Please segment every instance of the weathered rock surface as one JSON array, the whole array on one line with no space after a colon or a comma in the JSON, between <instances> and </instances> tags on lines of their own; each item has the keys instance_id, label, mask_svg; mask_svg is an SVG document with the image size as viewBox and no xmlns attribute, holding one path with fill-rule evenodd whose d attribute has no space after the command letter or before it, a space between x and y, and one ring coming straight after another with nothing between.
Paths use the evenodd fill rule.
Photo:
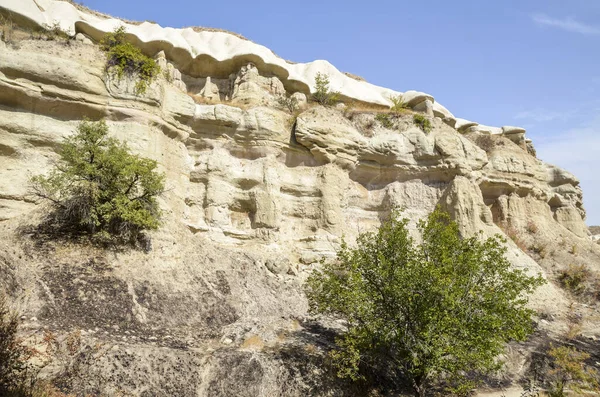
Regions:
<instances>
[{"instance_id":1,"label":"weathered rock surface","mask_svg":"<svg viewBox=\"0 0 600 397\"><path fill-rule=\"evenodd\" d=\"M439 204L457 220L464 234L508 234L509 259L517 267L555 279L557 269L580 261L597 270L600 262L600 247L590 241L578 180L568 172L540 161L529 153L521 130L513 126L498 130L457 118L426 94L408 91L402 99L430 114L433 130L427 134L413 124L412 114L395 117L392 130L375 124L373 113L365 112L349 119L342 110L305 104L305 93L289 92L302 100L304 108L296 117L274 106L274 99L289 87L260 63L245 63L229 76L181 74L168 52L156 55L164 71L143 96L135 96L133 79L116 79L104 73L104 54L81 38L66 45L56 42L27 41L0 49L0 287L8 292L25 317L30 342L43 350L43 331L52 331L60 347L76 336L80 342L73 350L47 357L44 376L62 378L66 388L81 394L113 395L119 390L142 396L259 396L364 395L330 376L322 366L323 353L330 346L332 330L310 321L302 283L323 257L332 257L344 237L351 244L359 233L375 229L394 207L402 208L412 227ZM28 232L45 209L28 194L28 178L48 171L62 142L83 118L107 118L111 133L137 153L156 160L167 177L167 191L160 200L166 217L160 230L153 234L151 253L132 251L109 252L64 242L41 241ZM566 329L565 319L574 310L569 297L553 281L538 290L531 305L555 320L540 324L540 332L558 334ZM512 357L513 381L524 371L528 353ZM597 325L590 323L582 328L586 336L599 337ZM592 315L597 306L576 309Z\"/></svg>"}]
</instances>

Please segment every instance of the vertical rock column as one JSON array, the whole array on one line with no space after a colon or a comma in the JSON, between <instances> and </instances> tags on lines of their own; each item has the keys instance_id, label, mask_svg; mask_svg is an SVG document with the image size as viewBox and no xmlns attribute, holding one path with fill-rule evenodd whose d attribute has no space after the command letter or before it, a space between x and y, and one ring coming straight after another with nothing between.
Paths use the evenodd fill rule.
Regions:
<instances>
[{"instance_id":1,"label":"vertical rock column","mask_svg":"<svg viewBox=\"0 0 600 397\"><path fill-rule=\"evenodd\" d=\"M348 175L343 170L332 164L328 164L323 167L320 176L320 188L322 195L321 205L322 223L322 228L338 236L340 236L344 227L344 219L342 211L344 204L344 193L346 189Z\"/></svg>"},{"instance_id":2,"label":"vertical rock column","mask_svg":"<svg viewBox=\"0 0 600 397\"><path fill-rule=\"evenodd\" d=\"M234 187L227 183L225 177L227 174L227 170L231 169L231 165L227 161L228 157L222 152L215 149L207 160L206 169L207 180L206 184L205 211L206 220L209 225L220 227L230 226L231 222L230 211L234 195Z\"/></svg>"},{"instance_id":3,"label":"vertical rock column","mask_svg":"<svg viewBox=\"0 0 600 397\"><path fill-rule=\"evenodd\" d=\"M257 187L252 193L253 198L256 210L254 218L254 226L258 228L279 229L281 216L280 195L280 187L279 176L277 170L277 163L271 158L264 162L263 177L263 184Z\"/></svg>"}]
</instances>

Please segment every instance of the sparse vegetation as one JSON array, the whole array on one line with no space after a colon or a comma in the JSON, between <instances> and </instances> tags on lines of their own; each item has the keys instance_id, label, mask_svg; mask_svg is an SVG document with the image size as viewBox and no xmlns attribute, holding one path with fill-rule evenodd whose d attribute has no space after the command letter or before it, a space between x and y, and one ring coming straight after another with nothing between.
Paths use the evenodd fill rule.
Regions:
<instances>
[{"instance_id":1,"label":"sparse vegetation","mask_svg":"<svg viewBox=\"0 0 600 397\"><path fill-rule=\"evenodd\" d=\"M586 365L585 361L590 358L590 354L578 350L569 346L563 346L555 347L551 346L548 355L550 359L550 368L547 375L550 381L550 386L547 392L550 397L563 397L567 396L567 389L577 394L581 394L586 391L598 391L598 372L590 366Z\"/></svg>"},{"instance_id":2,"label":"sparse vegetation","mask_svg":"<svg viewBox=\"0 0 600 397\"><path fill-rule=\"evenodd\" d=\"M423 132L428 133L431 131L432 127L431 121L425 116L421 114L415 114L413 117L413 121Z\"/></svg>"},{"instance_id":3,"label":"sparse vegetation","mask_svg":"<svg viewBox=\"0 0 600 397\"><path fill-rule=\"evenodd\" d=\"M388 129L392 129L394 126L393 122L389 114L385 113L380 113L375 116L375 120L377 120L384 128Z\"/></svg>"},{"instance_id":4,"label":"sparse vegetation","mask_svg":"<svg viewBox=\"0 0 600 397\"><path fill-rule=\"evenodd\" d=\"M324 106L332 106L339 102L339 93L335 91L331 91L330 87L330 83L329 76L325 74L318 72L315 77L315 91L310 98L315 102L316 102Z\"/></svg>"},{"instance_id":5,"label":"sparse vegetation","mask_svg":"<svg viewBox=\"0 0 600 397\"><path fill-rule=\"evenodd\" d=\"M546 244L535 242L530 248L530 249L533 253L538 255L542 259L546 257L547 253L547 248Z\"/></svg>"},{"instance_id":6,"label":"sparse vegetation","mask_svg":"<svg viewBox=\"0 0 600 397\"><path fill-rule=\"evenodd\" d=\"M284 109L291 113L297 112L298 108L298 102L296 97L283 95L278 95L277 100L278 104Z\"/></svg>"},{"instance_id":7,"label":"sparse vegetation","mask_svg":"<svg viewBox=\"0 0 600 397\"><path fill-rule=\"evenodd\" d=\"M496 359L509 340L523 341L532 331L532 310L526 308L528 294L544 282L541 276L529 277L523 271L513 269L505 256L506 249L499 235L482 241L481 237L461 238L457 224L438 208L418 226L424 241L416 246L407 229L408 220L393 214L390 220L383 223L378 232L360 234L356 249L343 244L334 262L324 264L322 272L316 272L309 278L307 292L312 312L329 315L345 320L348 329L337 338L337 347L330 355L341 377L359 378L360 366L375 366L398 381L404 379L412 385L415 396L424 396L429 386L442 377L454 394L467 395L476 382L465 373L488 373L502 366Z\"/></svg>"},{"instance_id":8,"label":"sparse vegetation","mask_svg":"<svg viewBox=\"0 0 600 397\"><path fill-rule=\"evenodd\" d=\"M158 228L160 213L157 198L164 190L164 176L156 172L157 162L130 153L126 145L108 136L108 127L104 121L95 122L83 121L78 125L76 134L65 139L60 154L60 160L47 176L39 176L32 178L32 186L35 195L50 202L53 210L46 223L58 232L65 232L76 236L86 234L100 239L135 244L142 242L144 238L143 231Z\"/></svg>"},{"instance_id":9,"label":"sparse vegetation","mask_svg":"<svg viewBox=\"0 0 600 397\"><path fill-rule=\"evenodd\" d=\"M562 287L574 294L578 295L583 294L586 290L586 286L589 281L591 277L591 273L588 268L584 265L580 264L575 265L573 264L569 264L568 267L560 272L558 279Z\"/></svg>"},{"instance_id":10,"label":"sparse vegetation","mask_svg":"<svg viewBox=\"0 0 600 397\"><path fill-rule=\"evenodd\" d=\"M506 222L502 222L498 225L507 236L516 244L518 248L524 252L528 252L528 248L517 230L514 226L510 225Z\"/></svg>"},{"instance_id":11,"label":"sparse vegetation","mask_svg":"<svg viewBox=\"0 0 600 397\"><path fill-rule=\"evenodd\" d=\"M532 234L536 234L539 230L538 226L531 220L529 220L526 228L528 232Z\"/></svg>"},{"instance_id":12,"label":"sparse vegetation","mask_svg":"<svg viewBox=\"0 0 600 397\"><path fill-rule=\"evenodd\" d=\"M17 333L19 322L17 314L11 311L8 305L5 295L0 291L0 396L26 396L26 389L29 382L29 369L26 361L31 357L31 351L25 347L17 337Z\"/></svg>"},{"instance_id":13,"label":"sparse vegetation","mask_svg":"<svg viewBox=\"0 0 600 397\"><path fill-rule=\"evenodd\" d=\"M391 112L398 114L402 113L409 109L409 108L408 104L403 101L401 95L397 95L399 96L390 96L389 98L392 103L392 105L390 109Z\"/></svg>"},{"instance_id":14,"label":"sparse vegetation","mask_svg":"<svg viewBox=\"0 0 600 397\"><path fill-rule=\"evenodd\" d=\"M56 21L52 24L48 24L44 25L43 38L50 41L59 40L57 39L69 40L69 35L61 29L59 22Z\"/></svg>"},{"instance_id":15,"label":"sparse vegetation","mask_svg":"<svg viewBox=\"0 0 600 397\"><path fill-rule=\"evenodd\" d=\"M125 75L132 76L136 76L138 80L136 84L136 94L141 94L145 93L149 85L159 73L160 69L156 62L151 58L143 54L140 49L130 43L125 41L125 36L126 32L125 27L121 26L111 33L105 35L101 42L101 48L107 55L107 62L106 69L114 71L120 79Z\"/></svg>"},{"instance_id":16,"label":"sparse vegetation","mask_svg":"<svg viewBox=\"0 0 600 397\"><path fill-rule=\"evenodd\" d=\"M0 15L0 25L2 26L2 30L0 33L0 38L3 42L8 43L13 43L14 39L14 34L15 28L14 23L11 18Z\"/></svg>"}]
</instances>

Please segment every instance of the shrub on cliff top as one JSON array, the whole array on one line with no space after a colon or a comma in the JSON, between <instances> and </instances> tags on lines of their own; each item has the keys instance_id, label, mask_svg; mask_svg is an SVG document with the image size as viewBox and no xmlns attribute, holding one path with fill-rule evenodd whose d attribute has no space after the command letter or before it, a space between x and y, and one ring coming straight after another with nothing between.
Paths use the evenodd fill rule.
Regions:
<instances>
[{"instance_id":1,"label":"shrub on cliff top","mask_svg":"<svg viewBox=\"0 0 600 397\"><path fill-rule=\"evenodd\" d=\"M335 91L331 91L330 87L330 83L329 76L325 74L318 72L315 77L315 91L310 98L315 102L316 102L324 106L331 106L336 104L339 100L339 93Z\"/></svg>"},{"instance_id":2,"label":"shrub on cliff top","mask_svg":"<svg viewBox=\"0 0 600 397\"><path fill-rule=\"evenodd\" d=\"M413 121L423 132L428 133L431 131L432 127L431 121L425 116L420 114L415 114L413 117Z\"/></svg>"},{"instance_id":3,"label":"shrub on cliff top","mask_svg":"<svg viewBox=\"0 0 600 397\"><path fill-rule=\"evenodd\" d=\"M87 234L97 237L135 244L141 241L142 231L158 228L160 213L157 198L164 190L164 176L156 172L157 162L130 153L126 145L108 136L108 127L104 121L95 122L83 121L78 125L76 134L65 139L60 154L60 159L48 176L39 176L32 178L33 191L36 195L50 202L54 210L49 221L60 230L76 235Z\"/></svg>"},{"instance_id":4,"label":"shrub on cliff top","mask_svg":"<svg viewBox=\"0 0 600 397\"><path fill-rule=\"evenodd\" d=\"M111 33L106 34L101 42L101 47L103 51L107 53L107 70L112 69L116 71L118 77L121 78L126 74L130 76L137 76L139 80L136 84L136 94L144 94L148 86L157 75L160 69L156 62L151 58L143 54L140 49L130 43L125 41L125 28L121 26Z\"/></svg>"},{"instance_id":5,"label":"shrub on cliff top","mask_svg":"<svg viewBox=\"0 0 600 397\"><path fill-rule=\"evenodd\" d=\"M527 308L527 295L544 282L541 277L529 277L521 270L513 269L505 256L506 246L499 236L483 240L480 236L461 238L457 224L450 219L448 214L436 209L426 220L418 223L423 241L416 245L407 228L408 221L395 214L374 233L360 234L356 249L343 244L337 255L337 259L309 277L307 292L312 312L329 315L344 320L347 328L336 340L337 348L330 353L341 377L357 378L361 367L378 368L382 374L389 374L399 383L403 380L409 381L416 396L424 396L428 387L438 378L444 378L456 394L466 395L474 385L466 373L484 373L499 369L501 364L496 358L504 351L505 343L512 340L523 341L532 331L532 310Z\"/></svg>"}]
</instances>

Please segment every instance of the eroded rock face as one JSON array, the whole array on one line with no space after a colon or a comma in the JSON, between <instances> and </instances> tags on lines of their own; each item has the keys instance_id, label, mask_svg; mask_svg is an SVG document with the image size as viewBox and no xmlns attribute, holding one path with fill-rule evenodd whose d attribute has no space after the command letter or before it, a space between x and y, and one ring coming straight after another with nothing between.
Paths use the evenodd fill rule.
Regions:
<instances>
[{"instance_id":1,"label":"eroded rock face","mask_svg":"<svg viewBox=\"0 0 600 397\"><path fill-rule=\"evenodd\" d=\"M508 226L524 233L533 221L541 231L526 236L530 245L562 240L566 246L589 244L579 183L572 174L537 160L521 143L522 130L506 126L503 136L490 135L491 143L480 149L476 136L496 133L483 126L451 118L424 93L407 93L405 99L430 117L434 129L428 134L413 124L411 114L394 118L394 129L383 128L368 111L350 120L342 110L310 105L296 117L272 105L276 96L286 94L279 78L262 76L256 65L246 65L229 79L193 78L180 74L161 53L157 58L169 73L152 83L143 97L132 91L135 81L107 76L98 47L76 40L70 46L26 40L18 49L3 47L0 62L0 282L29 319L24 325L38 338L44 327L53 331L63 343L74 331L80 335L80 346L62 363L56 360L44 367L48 376L65 375L65 386L77 392L114 394L119 389L138 395L224 396L353 394L327 375L316 363L330 341L310 325L302 282L323 257L332 257L344 237L351 245L359 233L375 229L393 208L402 208L412 227L439 204L457 220L464 235L502 233ZM83 118L107 118L111 134L127 143L134 152L156 160L167 177L167 191L160 200L166 217L160 230L153 234L153 250L148 254L132 251L109 253L58 242L39 242L26 232L43 209L28 193L28 177L48 171L62 142ZM532 307L549 311L558 318L567 314L568 299L553 283L537 291ZM551 277L551 262L539 264L510 240L508 255L513 265ZM599 260L600 250L594 244L581 259ZM323 375L320 385L313 384L309 370ZM190 95L200 96L215 103L196 104ZM317 349L306 357L307 344Z\"/></svg>"}]
</instances>

